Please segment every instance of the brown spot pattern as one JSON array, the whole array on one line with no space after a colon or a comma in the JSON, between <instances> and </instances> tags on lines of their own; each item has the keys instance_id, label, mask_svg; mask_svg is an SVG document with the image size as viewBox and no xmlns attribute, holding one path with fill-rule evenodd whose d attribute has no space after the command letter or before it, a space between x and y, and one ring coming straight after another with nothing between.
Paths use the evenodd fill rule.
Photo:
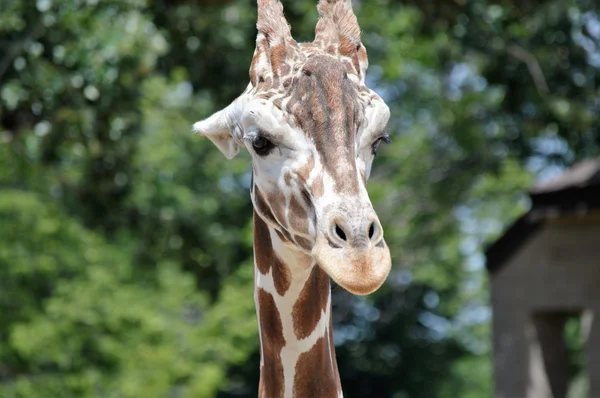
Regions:
<instances>
[{"instance_id":1,"label":"brown spot pattern","mask_svg":"<svg viewBox=\"0 0 600 398\"><path fill-rule=\"evenodd\" d=\"M289 227L294 231L302 233L308 233L308 215L305 209L294 195L290 198L290 202L288 210L288 215Z\"/></svg>"},{"instance_id":2,"label":"brown spot pattern","mask_svg":"<svg viewBox=\"0 0 600 398\"><path fill-rule=\"evenodd\" d=\"M255 186L253 190L253 203L256 210L259 214L267 220L270 224L279 225L279 224L275 218L272 214L270 208L258 187Z\"/></svg>"},{"instance_id":3,"label":"brown spot pattern","mask_svg":"<svg viewBox=\"0 0 600 398\"><path fill-rule=\"evenodd\" d=\"M289 240L281 231L277 230L275 230L276 234L277 234L279 239L284 243L288 243L289 241Z\"/></svg>"},{"instance_id":4,"label":"brown spot pattern","mask_svg":"<svg viewBox=\"0 0 600 398\"><path fill-rule=\"evenodd\" d=\"M271 47L270 56L271 64L273 71L279 75L281 71L282 65L283 65L286 53L284 43Z\"/></svg>"},{"instance_id":5,"label":"brown spot pattern","mask_svg":"<svg viewBox=\"0 0 600 398\"><path fill-rule=\"evenodd\" d=\"M271 268L275 288L278 294L283 296L287 291L291 284L291 272L288 266L284 264L273 250L269 230L265 223L255 211L254 216L254 248L256 265L258 269L262 274L267 274Z\"/></svg>"},{"instance_id":6,"label":"brown spot pattern","mask_svg":"<svg viewBox=\"0 0 600 398\"><path fill-rule=\"evenodd\" d=\"M311 187L311 191L314 197L316 198L320 198L323 196L324 192L323 176L321 175L320 175L315 178Z\"/></svg>"},{"instance_id":7,"label":"brown spot pattern","mask_svg":"<svg viewBox=\"0 0 600 398\"><path fill-rule=\"evenodd\" d=\"M345 58L342 62L347 73L351 73L356 74L356 69L355 71L354 66L351 60L346 60Z\"/></svg>"},{"instance_id":8,"label":"brown spot pattern","mask_svg":"<svg viewBox=\"0 0 600 398\"><path fill-rule=\"evenodd\" d=\"M339 389L339 376L334 372L331 363L329 349L332 347L327 335L318 339L315 345L308 351L300 355L299 359L296 365L295 372L293 398L337 398Z\"/></svg>"},{"instance_id":9,"label":"brown spot pattern","mask_svg":"<svg viewBox=\"0 0 600 398\"><path fill-rule=\"evenodd\" d=\"M301 182L304 183L309 180L310 174L315 166L315 162L314 157L311 156L305 165L298 169L297 174Z\"/></svg>"},{"instance_id":10,"label":"brown spot pattern","mask_svg":"<svg viewBox=\"0 0 600 398\"><path fill-rule=\"evenodd\" d=\"M279 225L284 226L287 224L285 216L285 202L286 204L285 196L280 192L276 192L274 193L267 193L266 198L267 203L271 203L270 210L271 208L271 213L278 222Z\"/></svg>"},{"instance_id":11,"label":"brown spot pattern","mask_svg":"<svg viewBox=\"0 0 600 398\"><path fill-rule=\"evenodd\" d=\"M356 46L352 40L351 40L346 36L342 36L340 37L339 50L340 54L346 57L354 58L354 56L357 52L356 50ZM358 65L356 65L356 70L358 70Z\"/></svg>"},{"instance_id":12,"label":"brown spot pattern","mask_svg":"<svg viewBox=\"0 0 600 398\"><path fill-rule=\"evenodd\" d=\"M330 289L330 281L328 275L318 266L314 266L308 279L300 294L298 299L294 305L292 311L293 325L295 334L298 339L307 338L316 327L322 315L322 311L326 309L328 297Z\"/></svg>"},{"instance_id":13,"label":"brown spot pattern","mask_svg":"<svg viewBox=\"0 0 600 398\"><path fill-rule=\"evenodd\" d=\"M261 376L259 386L259 396L267 398L282 397L284 392L284 374L283 365L281 359L281 350L285 345L285 340L283 336L283 329L280 314L276 307L273 297L262 289L258 289L259 319L261 333L262 343L263 366L261 372Z\"/></svg>"},{"instance_id":14,"label":"brown spot pattern","mask_svg":"<svg viewBox=\"0 0 600 398\"><path fill-rule=\"evenodd\" d=\"M255 211L253 218L254 246L255 263L259 271L263 274L267 274L271 267L271 260L269 255L272 250L270 234L267 226L265 223Z\"/></svg>"},{"instance_id":15,"label":"brown spot pattern","mask_svg":"<svg viewBox=\"0 0 600 398\"><path fill-rule=\"evenodd\" d=\"M282 296L287 292L290 287L291 283L291 272L288 266L280 261L273 252L274 257L273 272L273 279L275 288L278 294Z\"/></svg>"},{"instance_id":16,"label":"brown spot pattern","mask_svg":"<svg viewBox=\"0 0 600 398\"><path fill-rule=\"evenodd\" d=\"M289 241L287 242L293 241L292 237L288 231L284 230L282 230L281 233L284 237L284 240L281 241ZM278 235L279 237L279 234Z\"/></svg>"},{"instance_id":17,"label":"brown spot pattern","mask_svg":"<svg viewBox=\"0 0 600 398\"><path fill-rule=\"evenodd\" d=\"M308 251L312 250L313 246L312 242L309 240L303 237L296 235L295 234L294 239L295 243L303 249L307 251Z\"/></svg>"}]
</instances>

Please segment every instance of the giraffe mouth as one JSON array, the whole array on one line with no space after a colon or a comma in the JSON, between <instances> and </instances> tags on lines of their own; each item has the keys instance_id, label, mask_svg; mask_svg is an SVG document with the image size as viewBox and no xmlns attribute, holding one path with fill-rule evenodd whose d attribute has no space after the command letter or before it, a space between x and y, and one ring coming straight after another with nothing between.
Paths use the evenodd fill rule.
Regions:
<instances>
[{"instance_id":1,"label":"giraffe mouth","mask_svg":"<svg viewBox=\"0 0 600 398\"><path fill-rule=\"evenodd\" d=\"M391 269L391 258L389 250L383 238L375 244L369 244L358 246L347 246L331 245L329 239L323 234L319 234L312 253L313 257L317 263L330 277L336 283L351 293L357 295L365 295L375 292L385 281Z\"/></svg>"}]
</instances>

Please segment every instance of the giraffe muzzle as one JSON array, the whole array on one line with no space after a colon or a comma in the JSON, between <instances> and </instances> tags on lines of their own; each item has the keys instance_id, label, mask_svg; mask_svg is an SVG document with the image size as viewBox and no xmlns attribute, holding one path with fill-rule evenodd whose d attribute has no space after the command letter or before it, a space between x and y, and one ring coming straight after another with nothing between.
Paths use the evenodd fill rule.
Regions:
<instances>
[{"instance_id":1,"label":"giraffe muzzle","mask_svg":"<svg viewBox=\"0 0 600 398\"><path fill-rule=\"evenodd\" d=\"M340 217L335 217L331 219L327 237L331 245L340 248L347 246L354 248L365 248L371 245L375 245L380 244L383 239L382 229L378 219L374 216L349 221Z\"/></svg>"},{"instance_id":2,"label":"giraffe muzzle","mask_svg":"<svg viewBox=\"0 0 600 398\"><path fill-rule=\"evenodd\" d=\"M343 212L347 214L334 213L327 220L327 228L320 229L312 253L318 264L335 282L353 294L364 295L372 293L381 286L389 274L391 267L391 257L383 236L383 229L372 207L363 206L364 211Z\"/></svg>"}]
</instances>

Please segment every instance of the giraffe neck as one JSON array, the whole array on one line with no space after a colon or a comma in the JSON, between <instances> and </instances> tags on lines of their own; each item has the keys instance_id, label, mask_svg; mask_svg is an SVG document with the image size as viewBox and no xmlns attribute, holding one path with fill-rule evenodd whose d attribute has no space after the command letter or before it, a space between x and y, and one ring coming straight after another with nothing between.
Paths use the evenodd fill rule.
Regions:
<instances>
[{"instance_id":1,"label":"giraffe neck","mask_svg":"<svg viewBox=\"0 0 600 398\"><path fill-rule=\"evenodd\" d=\"M255 288L255 298L261 347L261 367L259 387L259 398L275 398L342 397L341 387L334 349L331 316L331 292L329 278L318 266L312 264L312 258L299 252L286 248L276 232L272 230L254 212Z\"/></svg>"}]
</instances>

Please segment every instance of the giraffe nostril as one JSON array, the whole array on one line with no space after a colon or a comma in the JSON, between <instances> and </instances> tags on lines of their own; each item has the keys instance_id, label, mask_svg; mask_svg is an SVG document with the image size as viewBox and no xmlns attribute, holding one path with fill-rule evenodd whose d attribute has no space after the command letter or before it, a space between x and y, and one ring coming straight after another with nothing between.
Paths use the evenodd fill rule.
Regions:
<instances>
[{"instance_id":1,"label":"giraffe nostril","mask_svg":"<svg viewBox=\"0 0 600 398\"><path fill-rule=\"evenodd\" d=\"M340 226L336 223L335 226L335 231L338 237L342 239L344 241L348 240L347 239L346 235Z\"/></svg>"},{"instance_id":2,"label":"giraffe nostril","mask_svg":"<svg viewBox=\"0 0 600 398\"><path fill-rule=\"evenodd\" d=\"M368 235L370 240L372 240L372 239L375 234L375 224L373 221L370 225Z\"/></svg>"}]
</instances>

